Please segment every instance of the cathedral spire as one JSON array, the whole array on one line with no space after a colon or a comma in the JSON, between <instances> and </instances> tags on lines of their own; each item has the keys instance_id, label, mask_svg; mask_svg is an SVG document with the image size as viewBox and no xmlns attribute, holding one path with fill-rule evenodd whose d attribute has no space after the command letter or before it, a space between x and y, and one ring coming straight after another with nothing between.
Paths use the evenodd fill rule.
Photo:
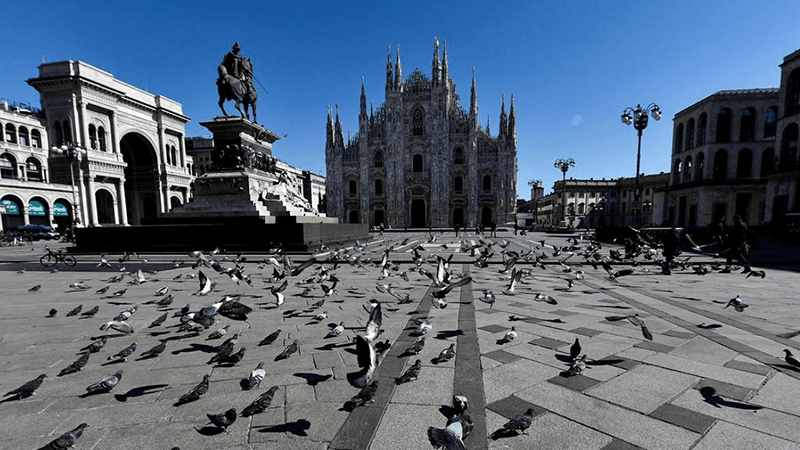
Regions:
<instances>
[{"instance_id":1,"label":"cathedral spire","mask_svg":"<svg viewBox=\"0 0 800 450\"><path fill-rule=\"evenodd\" d=\"M334 134L334 142L339 145L343 144L343 140L341 124L339 114L339 109L337 103L335 106L336 111L335 115Z\"/></svg>"},{"instance_id":2,"label":"cathedral spire","mask_svg":"<svg viewBox=\"0 0 800 450\"><path fill-rule=\"evenodd\" d=\"M400 46L398 43L397 47L397 51L395 67L395 89L400 90L402 86L402 71L400 55Z\"/></svg>"},{"instance_id":3,"label":"cathedral spire","mask_svg":"<svg viewBox=\"0 0 800 450\"><path fill-rule=\"evenodd\" d=\"M442 83L443 85L447 85L449 79L448 66L447 50L446 45L446 41L444 41L443 55L442 70L442 77L441 75Z\"/></svg>"},{"instance_id":4,"label":"cathedral spire","mask_svg":"<svg viewBox=\"0 0 800 450\"><path fill-rule=\"evenodd\" d=\"M366 109L365 81L363 75L362 77L360 103L360 119L364 119L365 120L367 118Z\"/></svg>"},{"instance_id":5,"label":"cathedral spire","mask_svg":"<svg viewBox=\"0 0 800 450\"><path fill-rule=\"evenodd\" d=\"M391 58L391 50L390 46L387 46L387 52L386 75L386 84L385 89L388 91L392 89L393 85L393 72Z\"/></svg>"},{"instance_id":6,"label":"cathedral spire","mask_svg":"<svg viewBox=\"0 0 800 450\"><path fill-rule=\"evenodd\" d=\"M516 130L515 123L516 119L514 103L514 96L512 93L511 98L510 109L508 127L508 135L513 138L516 134Z\"/></svg>"},{"instance_id":7,"label":"cathedral spire","mask_svg":"<svg viewBox=\"0 0 800 450\"><path fill-rule=\"evenodd\" d=\"M475 69L473 66L473 72L471 89L470 106L470 117L474 120L473 124L477 124L478 121L477 116L478 112L477 95L477 90L475 76Z\"/></svg>"},{"instance_id":8,"label":"cathedral spire","mask_svg":"<svg viewBox=\"0 0 800 450\"><path fill-rule=\"evenodd\" d=\"M334 128L331 108L329 104L327 108L326 142L326 147L333 148L333 138Z\"/></svg>"},{"instance_id":9,"label":"cathedral spire","mask_svg":"<svg viewBox=\"0 0 800 450\"><path fill-rule=\"evenodd\" d=\"M499 127L498 136L501 137L505 137L507 130L507 118L505 110L505 94L502 95L501 110Z\"/></svg>"},{"instance_id":10,"label":"cathedral spire","mask_svg":"<svg viewBox=\"0 0 800 450\"><path fill-rule=\"evenodd\" d=\"M435 85L439 83L441 75L441 68L439 56L439 42L438 38L435 38L434 43L434 55L432 65L432 83Z\"/></svg>"}]
</instances>

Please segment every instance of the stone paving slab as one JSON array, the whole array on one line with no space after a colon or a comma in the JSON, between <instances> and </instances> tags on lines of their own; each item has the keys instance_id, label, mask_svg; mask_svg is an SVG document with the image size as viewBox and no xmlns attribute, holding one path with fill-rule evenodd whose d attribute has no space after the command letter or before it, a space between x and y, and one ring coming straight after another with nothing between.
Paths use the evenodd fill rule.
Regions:
<instances>
[{"instance_id":1,"label":"stone paving slab","mask_svg":"<svg viewBox=\"0 0 800 450\"><path fill-rule=\"evenodd\" d=\"M647 365L640 365L607 382L586 390L586 394L598 398L638 411L644 414L648 414L664 403L676 396L698 381L698 377Z\"/></svg>"},{"instance_id":2,"label":"stone paving slab","mask_svg":"<svg viewBox=\"0 0 800 450\"><path fill-rule=\"evenodd\" d=\"M785 440L726 422L720 421L714 426L694 448L694 450L727 450L733 448L752 449L763 448L761 449L781 450L798 449L796 442Z\"/></svg>"}]
</instances>

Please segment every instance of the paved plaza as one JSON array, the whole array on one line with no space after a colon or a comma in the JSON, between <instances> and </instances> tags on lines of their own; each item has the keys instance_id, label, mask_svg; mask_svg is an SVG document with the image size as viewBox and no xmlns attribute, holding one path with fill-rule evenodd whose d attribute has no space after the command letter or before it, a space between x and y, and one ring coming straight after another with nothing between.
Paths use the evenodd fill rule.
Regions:
<instances>
[{"instance_id":1,"label":"paved plaza","mask_svg":"<svg viewBox=\"0 0 800 450\"><path fill-rule=\"evenodd\" d=\"M274 269L266 254L245 254L244 271L253 284L237 283L209 267L191 268L196 259L188 255L135 255L121 263L119 254L107 255L112 268L98 267L100 255L77 255L77 267L43 268L38 261L46 243L0 249L0 309L0 392L6 393L41 374L48 375L33 396L0 400L1 449L37 449L82 423L89 424L74 447L78 449L421 449L430 448L427 427L444 428L454 395L466 395L475 429L464 441L468 449L800 449L800 371L783 360L784 348L800 355L800 337L786 335L800 330L796 271L764 266L766 277L748 276L735 266L728 274L715 270L711 256L685 253L678 258L705 265L710 272L701 276L690 265L665 277L651 262L613 264L616 269L634 269L632 274L612 279L603 267L594 268L578 253L560 264L554 250L572 242L572 235L498 233L497 238L434 232L432 243L428 232L375 234L363 249L347 249L359 262L327 262L329 250L315 257L340 280L329 297L315 281L320 263L289 279L285 303L278 308L270 290ZM362 332L369 315L363 306L374 298L383 304L382 340L393 344L374 373L379 385L373 402L348 412L343 404L359 392L347 382L346 373L358 370L353 338ZM253 309L247 323L226 318L199 334L179 331L178 311L188 303L194 312L226 295L240 295L240 301ZM472 282L447 294L445 309L432 307L433 282L413 267L414 248L425 260L421 267L434 272L437 255L449 259L454 281L468 275ZM279 387L265 412L238 419L224 432L210 424L207 415L242 409L273 385ZM525 272L512 295L504 294L510 275L504 272L502 251L545 253L544 269L520 258L515 269ZM247 349L238 364L208 364L216 346L236 332L241 332L234 350ZM105 346L77 373L58 376L97 336L110 336ZM414 341L414 318L430 317L425 347L416 357L402 354ZM531 408L535 413L527 433L496 433L507 421ZM127 320L135 332L100 331L100 326L135 304L137 311ZM493 243L489 267L480 268L462 247L480 243ZM124 377L112 391L88 396L86 387L122 369ZM570 347L578 338L587 367L576 376L561 376L570 366ZM245 390L242 385L259 361L265 361L266 376L257 388ZM193 402L177 401L210 374L208 392ZM640 315L654 339L650 340L628 320L608 321L607 316ZM417 380L398 385L393 382L419 358L423 364ZM218 284L210 294L199 297L198 269ZM390 246L389 260L398 266L385 279L376 263ZM137 347L126 362L109 362L107 358L135 342ZM158 307L156 291L166 286L175 300L167 307ZM169 340L165 352L153 358L140 357L163 339ZM454 342L456 358L437 364L432 360ZM297 339L300 351L286 359L275 361L277 355ZM136 285L130 275L111 283L112 277L141 270L147 281ZM725 305L738 294L750 306L739 312ZM65 315L80 304L83 313L98 305L95 317ZM221 339L209 340L209 333L230 324L229 333ZM223 267L234 267L234 254L215 255ZM377 288L388 283L400 298L408 294L409 304ZM281 329L276 342L259 346L263 337ZM486 290L497 295L493 305L478 300ZM551 295L558 304L535 301L536 293ZM340 322L346 329L340 336L325 337ZM501 340L513 326L518 335L511 343ZM161 326L148 326L166 311L168 317ZM289 255L298 265L310 255ZM579 269L585 276L567 287ZM601 255L621 247L603 245ZM590 241L578 240L576 245L584 250ZM324 311L328 317L318 322L314 316ZM326 303L315 309L310 306L324 298ZM88 289L69 287L81 281Z\"/></svg>"}]
</instances>

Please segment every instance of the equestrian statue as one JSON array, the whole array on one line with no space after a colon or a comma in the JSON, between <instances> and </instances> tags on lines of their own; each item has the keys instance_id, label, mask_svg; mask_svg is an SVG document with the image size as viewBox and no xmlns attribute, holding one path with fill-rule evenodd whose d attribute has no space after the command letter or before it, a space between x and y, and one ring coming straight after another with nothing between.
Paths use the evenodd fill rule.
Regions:
<instances>
[{"instance_id":1,"label":"equestrian statue","mask_svg":"<svg viewBox=\"0 0 800 450\"><path fill-rule=\"evenodd\" d=\"M249 119L249 107L252 106L253 122L257 124L256 115L257 92L253 84L253 71L250 59L239 54L241 48L238 41L233 46L231 51L226 54L218 68L218 75L217 84L219 96L219 106L225 116L229 117L224 108L224 102L228 100L234 100L236 109L242 117ZM243 103L244 111L240 108Z\"/></svg>"}]
</instances>

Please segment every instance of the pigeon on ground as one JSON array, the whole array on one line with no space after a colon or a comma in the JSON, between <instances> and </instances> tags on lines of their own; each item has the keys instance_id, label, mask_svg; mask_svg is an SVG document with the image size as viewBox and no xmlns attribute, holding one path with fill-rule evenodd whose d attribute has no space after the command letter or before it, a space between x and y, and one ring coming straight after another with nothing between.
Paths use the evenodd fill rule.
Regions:
<instances>
[{"instance_id":1,"label":"pigeon on ground","mask_svg":"<svg viewBox=\"0 0 800 450\"><path fill-rule=\"evenodd\" d=\"M83 434L84 429L89 426L85 423L82 423L74 429L63 434L44 447L45 449L64 450L74 447L77 440Z\"/></svg>"},{"instance_id":2,"label":"pigeon on ground","mask_svg":"<svg viewBox=\"0 0 800 450\"><path fill-rule=\"evenodd\" d=\"M423 336L405 350L402 355L416 355L424 348L425 342L425 337Z\"/></svg>"},{"instance_id":3,"label":"pigeon on ground","mask_svg":"<svg viewBox=\"0 0 800 450\"><path fill-rule=\"evenodd\" d=\"M87 392L92 394L97 393L106 393L111 391L120 381L122 377L123 371L119 370L113 375L106 377L99 381L91 385L86 388Z\"/></svg>"},{"instance_id":4,"label":"pigeon on ground","mask_svg":"<svg viewBox=\"0 0 800 450\"><path fill-rule=\"evenodd\" d=\"M169 286L164 286L155 291L154 295L157 296L162 296L167 294L169 290Z\"/></svg>"},{"instance_id":5,"label":"pigeon on ground","mask_svg":"<svg viewBox=\"0 0 800 450\"><path fill-rule=\"evenodd\" d=\"M338 336L342 334L344 330L344 327L343 323L345 322L340 322L340 323L329 331L325 337L326 339Z\"/></svg>"},{"instance_id":6,"label":"pigeon on ground","mask_svg":"<svg viewBox=\"0 0 800 450\"><path fill-rule=\"evenodd\" d=\"M227 433L227 428L235 422L238 415L236 409L232 408L223 413L215 414L207 414L209 421L214 425L222 429Z\"/></svg>"},{"instance_id":7,"label":"pigeon on ground","mask_svg":"<svg viewBox=\"0 0 800 450\"><path fill-rule=\"evenodd\" d=\"M586 366L585 362L586 358L585 354L573 362L570 367L567 371L560 372L559 376L567 378L579 374L584 370Z\"/></svg>"},{"instance_id":8,"label":"pigeon on ground","mask_svg":"<svg viewBox=\"0 0 800 450\"><path fill-rule=\"evenodd\" d=\"M128 357L135 351L136 347L136 343L132 343L131 345L125 348L116 354L108 357L108 361L116 362L121 361L126 362Z\"/></svg>"},{"instance_id":9,"label":"pigeon on ground","mask_svg":"<svg viewBox=\"0 0 800 450\"><path fill-rule=\"evenodd\" d=\"M130 334L134 332L134 330L131 325L126 322L122 321L117 321L113 320L103 324L100 328L101 331L105 331L110 328L125 334Z\"/></svg>"},{"instance_id":10,"label":"pigeon on ground","mask_svg":"<svg viewBox=\"0 0 800 450\"><path fill-rule=\"evenodd\" d=\"M9 396L13 395L20 399L34 394L34 391L40 387L43 381L47 374L42 374L33 380L27 382L21 386L5 394L4 396Z\"/></svg>"},{"instance_id":11,"label":"pigeon on ground","mask_svg":"<svg viewBox=\"0 0 800 450\"><path fill-rule=\"evenodd\" d=\"M95 340L90 344L80 350L83 351L87 351L93 353L97 352L104 347L108 339L107 334Z\"/></svg>"},{"instance_id":12,"label":"pigeon on ground","mask_svg":"<svg viewBox=\"0 0 800 450\"><path fill-rule=\"evenodd\" d=\"M110 285L107 285L95 291L95 294L100 295L104 294L110 289Z\"/></svg>"},{"instance_id":13,"label":"pigeon on ground","mask_svg":"<svg viewBox=\"0 0 800 450\"><path fill-rule=\"evenodd\" d=\"M237 365L243 359L245 354L246 348L242 347L236 352L225 358L221 362L224 364L229 364L233 366Z\"/></svg>"},{"instance_id":14,"label":"pigeon on ground","mask_svg":"<svg viewBox=\"0 0 800 450\"><path fill-rule=\"evenodd\" d=\"M275 361L277 361L289 358L292 354L296 353L299 349L299 344L298 340L294 340L294 342L286 347L280 354L276 356Z\"/></svg>"},{"instance_id":15,"label":"pigeon on ground","mask_svg":"<svg viewBox=\"0 0 800 450\"><path fill-rule=\"evenodd\" d=\"M69 374L75 373L81 370L85 366L88 361L90 353L87 352L82 354L83 355L73 362L68 366L60 371L58 375L60 377Z\"/></svg>"},{"instance_id":16,"label":"pigeon on ground","mask_svg":"<svg viewBox=\"0 0 800 450\"><path fill-rule=\"evenodd\" d=\"M258 346L268 345L272 343L277 339L281 332L280 328L279 330L276 331L267 336L259 342Z\"/></svg>"},{"instance_id":17,"label":"pigeon on ground","mask_svg":"<svg viewBox=\"0 0 800 450\"><path fill-rule=\"evenodd\" d=\"M54 308L50 310L48 315L47 317L49 318L56 317L58 311Z\"/></svg>"},{"instance_id":18,"label":"pigeon on ground","mask_svg":"<svg viewBox=\"0 0 800 450\"><path fill-rule=\"evenodd\" d=\"M251 389L255 386L260 386L260 382L262 381L266 374L264 367L264 361L260 361L256 367L252 370L247 383L247 389Z\"/></svg>"},{"instance_id":19,"label":"pigeon on ground","mask_svg":"<svg viewBox=\"0 0 800 450\"><path fill-rule=\"evenodd\" d=\"M37 284L28 289L29 292L34 292L38 291L41 287L41 284Z\"/></svg>"},{"instance_id":20,"label":"pigeon on ground","mask_svg":"<svg viewBox=\"0 0 800 450\"><path fill-rule=\"evenodd\" d=\"M421 368L421 360L417 359L413 365L402 375L395 380L395 384L398 385L412 380L416 380L420 372Z\"/></svg>"},{"instance_id":21,"label":"pigeon on ground","mask_svg":"<svg viewBox=\"0 0 800 450\"><path fill-rule=\"evenodd\" d=\"M467 450L463 442L463 429L461 421L451 421L446 427L441 429L433 427L428 427L427 434L430 442L434 449L455 450Z\"/></svg>"},{"instance_id":22,"label":"pigeon on ground","mask_svg":"<svg viewBox=\"0 0 800 450\"><path fill-rule=\"evenodd\" d=\"M511 330L509 330L500 341L502 343L508 343L514 340L518 335L517 331L516 330L512 325Z\"/></svg>"},{"instance_id":23,"label":"pigeon on ground","mask_svg":"<svg viewBox=\"0 0 800 450\"><path fill-rule=\"evenodd\" d=\"M178 403L184 403L196 400L198 399L208 391L209 385L209 379L210 375L207 374L203 376L203 380L189 391L178 399Z\"/></svg>"},{"instance_id":24,"label":"pigeon on ground","mask_svg":"<svg viewBox=\"0 0 800 450\"><path fill-rule=\"evenodd\" d=\"M766 276L766 272L763 270L751 270L747 275L745 278L750 278L751 276L758 277L762 278L763 280Z\"/></svg>"},{"instance_id":25,"label":"pigeon on ground","mask_svg":"<svg viewBox=\"0 0 800 450\"><path fill-rule=\"evenodd\" d=\"M146 351L142 353L139 359L149 358L156 357L162 353L166 348L169 339L162 339L159 344Z\"/></svg>"},{"instance_id":26,"label":"pigeon on ground","mask_svg":"<svg viewBox=\"0 0 800 450\"><path fill-rule=\"evenodd\" d=\"M79 305L73 309L66 314L66 316L74 316L81 312L82 308L82 305Z\"/></svg>"},{"instance_id":27,"label":"pigeon on ground","mask_svg":"<svg viewBox=\"0 0 800 450\"><path fill-rule=\"evenodd\" d=\"M581 351L581 346L577 337L575 341L570 348L570 358L574 361L580 355Z\"/></svg>"},{"instance_id":28,"label":"pigeon on ground","mask_svg":"<svg viewBox=\"0 0 800 450\"><path fill-rule=\"evenodd\" d=\"M120 297L122 296L127 292L127 288L123 288L123 289L117 291L112 294L112 296L116 297Z\"/></svg>"},{"instance_id":29,"label":"pigeon on ground","mask_svg":"<svg viewBox=\"0 0 800 450\"><path fill-rule=\"evenodd\" d=\"M93 318L98 311L99 313L99 306L96 305L91 309L81 313L81 318Z\"/></svg>"},{"instance_id":30,"label":"pigeon on ground","mask_svg":"<svg viewBox=\"0 0 800 450\"><path fill-rule=\"evenodd\" d=\"M216 330L208 335L207 340L216 339L218 339L224 336L227 332L230 326L231 325L227 325L224 327Z\"/></svg>"},{"instance_id":31,"label":"pigeon on ground","mask_svg":"<svg viewBox=\"0 0 800 450\"><path fill-rule=\"evenodd\" d=\"M605 319L609 321L617 321L626 319L630 321L634 325L640 327L644 337L649 340L653 340L653 337L646 326L643 319L637 313L633 315L623 316L606 316Z\"/></svg>"},{"instance_id":32,"label":"pigeon on ground","mask_svg":"<svg viewBox=\"0 0 800 450\"><path fill-rule=\"evenodd\" d=\"M374 374L377 364L377 357L375 349L369 341L362 335L358 335L354 338L356 346L357 362L360 369L355 372L347 373L347 381L353 386L359 388L364 388L370 383Z\"/></svg>"},{"instance_id":33,"label":"pigeon on ground","mask_svg":"<svg viewBox=\"0 0 800 450\"><path fill-rule=\"evenodd\" d=\"M533 298L535 301L540 302L544 302L552 305L556 305L557 301L551 296L547 294L541 293L536 293Z\"/></svg>"},{"instance_id":34,"label":"pigeon on ground","mask_svg":"<svg viewBox=\"0 0 800 450\"><path fill-rule=\"evenodd\" d=\"M219 346L216 354L209 360L207 364L212 364L225 361L228 358L233 354L233 350L237 340L229 340Z\"/></svg>"},{"instance_id":35,"label":"pigeon on ground","mask_svg":"<svg viewBox=\"0 0 800 450\"><path fill-rule=\"evenodd\" d=\"M391 344L388 339L386 340L375 343L374 347L377 355L381 358L385 357L386 354L391 347Z\"/></svg>"},{"instance_id":36,"label":"pigeon on ground","mask_svg":"<svg viewBox=\"0 0 800 450\"><path fill-rule=\"evenodd\" d=\"M528 434L524 432L531 426L534 412L533 408L529 408L525 413L518 415L514 418L504 424L502 429L497 431L510 432L512 431L517 432L521 432L524 434Z\"/></svg>"},{"instance_id":37,"label":"pigeon on ground","mask_svg":"<svg viewBox=\"0 0 800 450\"><path fill-rule=\"evenodd\" d=\"M90 289L90 286L86 285L84 281L80 281L78 282L72 283L68 286L73 289L85 290Z\"/></svg>"},{"instance_id":38,"label":"pigeon on ground","mask_svg":"<svg viewBox=\"0 0 800 450\"><path fill-rule=\"evenodd\" d=\"M318 314L315 316L314 316L313 320L320 322L324 320L328 317L328 314L326 310L325 312Z\"/></svg>"},{"instance_id":39,"label":"pigeon on ground","mask_svg":"<svg viewBox=\"0 0 800 450\"><path fill-rule=\"evenodd\" d=\"M785 354L785 361L791 365L799 369L800 369L800 360L797 359L788 348L784 350Z\"/></svg>"},{"instance_id":40,"label":"pigeon on ground","mask_svg":"<svg viewBox=\"0 0 800 450\"><path fill-rule=\"evenodd\" d=\"M134 313L138 310L138 307L135 305L117 315L113 320L121 322L130 319Z\"/></svg>"},{"instance_id":41,"label":"pigeon on ground","mask_svg":"<svg viewBox=\"0 0 800 450\"><path fill-rule=\"evenodd\" d=\"M455 357L455 344L451 343L449 347L441 351L437 358L436 357L433 361L434 364L438 364L446 362Z\"/></svg>"},{"instance_id":42,"label":"pigeon on ground","mask_svg":"<svg viewBox=\"0 0 800 450\"><path fill-rule=\"evenodd\" d=\"M356 408L372 402L379 385L379 380L374 380L366 386L348 401L344 405L344 410L351 411Z\"/></svg>"},{"instance_id":43,"label":"pigeon on ground","mask_svg":"<svg viewBox=\"0 0 800 450\"><path fill-rule=\"evenodd\" d=\"M166 312L154 320L153 321L149 326L149 328L159 326L163 323L164 323L167 318L168 314Z\"/></svg>"},{"instance_id":44,"label":"pigeon on ground","mask_svg":"<svg viewBox=\"0 0 800 450\"><path fill-rule=\"evenodd\" d=\"M734 308L737 312L743 312L745 308L749 307L738 295L734 298L729 300L729 301L723 309L724 309L730 306Z\"/></svg>"},{"instance_id":45,"label":"pigeon on ground","mask_svg":"<svg viewBox=\"0 0 800 450\"><path fill-rule=\"evenodd\" d=\"M249 405L243 410L241 414L243 417L247 417L265 411L270 405L273 399L275 392L280 388L277 386L273 386L267 391L263 393L258 397Z\"/></svg>"},{"instance_id":46,"label":"pigeon on ground","mask_svg":"<svg viewBox=\"0 0 800 450\"><path fill-rule=\"evenodd\" d=\"M491 292L493 291L485 290L482 296L477 299L483 302L490 304L490 309L492 308L496 300L496 296Z\"/></svg>"}]
</instances>

